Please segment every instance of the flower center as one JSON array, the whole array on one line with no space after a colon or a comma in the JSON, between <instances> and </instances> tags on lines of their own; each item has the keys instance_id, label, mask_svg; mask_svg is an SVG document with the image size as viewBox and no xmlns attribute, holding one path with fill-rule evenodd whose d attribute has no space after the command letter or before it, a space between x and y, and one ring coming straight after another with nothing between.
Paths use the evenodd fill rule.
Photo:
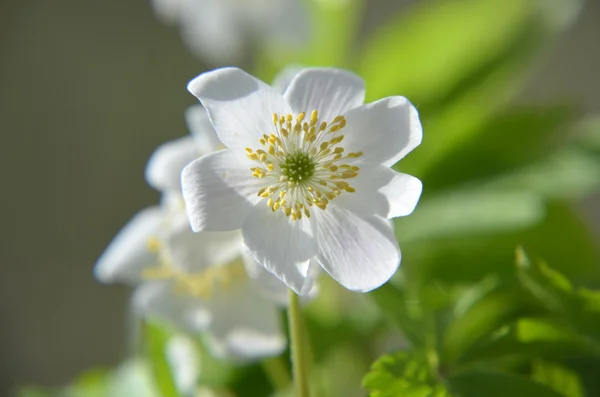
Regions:
<instances>
[{"instance_id":1,"label":"flower center","mask_svg":"<svg viewBox=\"0 0 600 397\"><path fill-rule=\"evenodd\" d=\"M314 175L316 166L310 155L300 151L286 155L283 161L280 165L282 175L289 181L296 183L300 183L303 181L307 181Z\"/></svg>"},{"instance_id":2,"label":"flower center","mask_svg":"<svg viewBox=\"0 0 600 397\"><path fill-rule=\"evenodd\" d=\"M322 210L326 210L328 203L344 192L353 193L355 190L347 180L357 177L360 167L348 164L347 160L360 157L363 152L345 153L345 149L341 146L344 136L339 132L346 126L346 119L342 116L337 116L330 122L319 120L318 111L313 110L309 121L305 121L306 113L302 112L295 117L291 114L283 115L273 114L274 131L270 134L265 134L258 140L262 148L256 149L246 148L247 157L260 165L250 169L254 178L265 179L265 187L258 191L257 195L266 200L267 206L274 212L279 210L293 220L299 220L304 215L310 219L310 207L314 206Z\"/></svg>"},{"instance_id":3,"label":"flower center","mask_svg":"<svg viewBox=\"0 0 600 397\"><path fill-rule=\"evenodd\" d=\"M174 282L175 290L179 293L205 299L210 299L218 288L224 288L229 287L232 283L245 280L246 276L243 265L239 259L235 261L224 265L215 265L198 272L188 272L174 266L167 256L161 253L161 249L162 245L158 239L154 237L147 242L148 249L152 252L157 254L159 258L159 265L144 269L141 277L145 280L170 280Z\"/></svg>"}]
</instances>

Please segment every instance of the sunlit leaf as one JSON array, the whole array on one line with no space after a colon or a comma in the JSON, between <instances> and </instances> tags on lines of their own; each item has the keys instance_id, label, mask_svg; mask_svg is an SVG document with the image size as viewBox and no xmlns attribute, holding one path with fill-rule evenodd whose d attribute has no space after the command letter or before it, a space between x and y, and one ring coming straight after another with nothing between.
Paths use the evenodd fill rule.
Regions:
<instances>
[{"instance_id":1,"label":"sunlit leaf","mask_svg":"<svg viewBox=\"0 0 600 397\"><path fill-rule=\"evenodd\" d=\"M551 199L574 199L586 196L596 191L600 186L600 160L582 150L574 148L566 148L544 160L489 183L487 186L492 189L496 189L500 191L513 190L523 190L538 194L543 197Z\"/></svg>"},{"instance_id":2,"label":"sunlit leaf","mask_svg":"<svg viewBox=\"0 0 600 397\"><path fill-rule=\"evenodd\" d=\"M523 318L516 321L515 325L507 326L491 335L487 341L485 341L469 351L461 358L461 362L480 362L484 360L495 360L507 357L519 357L524 360L539 359L563 359L575 356L600 356L600 345L585 337L558 321L549 319L529 318Z\"/></svg>"},{"instance_id":3,"label":"sunlit leaf","mask_svg":"<svg viewBox=\"0 0 600 397\"><path fill-rule=\"evenodd\" d=\"M414 100L418 106L421 102L431 102L450 92L458 83L468 77L491 59L504 52L519 35L519 30L528 20L532 11L531 2L520 0L504 1L501 8L496 1L459 0L461 1L430 1L419 4L385 25L365 43L365 51L360 58L362 62L358 70L369 82L370 95L374 98L401 93ZM493 25L488 22L494 20Z\"/></svg>"},{"instance_id":4,"label":"sunlit leaf","mask_svg":"<svg viewBox=\"0 0 600 397\"><path fill-rule=\"evenodd\" d=\"M367 81L369 100L391 95L404 95L411 99L420 111L426 133L423 145L400 164L403 171L419 175L429 172L445 156L473 139L489 119L505 107L518 91L534 56L547 40L563 29L570 18L559 20L553 17L556 13L572 14L579 9L580 1L558 0L553 2L551 7L543 2L520 0L498 1L459 0L420 2L409 12L384 27L367 42L359 71Z\"/></svg>"},{"instance_id":5,"label":"sunlit leaf","mask_svg":"<svg viewBox=\"0 0 600 397\"><path fill-rule=\"evenodd\" d=\"M503 326L511 323L518 318L528 313L529 308L522 303L517 295L501 291L494 291L478 301L460 317L456 318L449 326L443 338L442 351L442 356L445 361L451 362L457 360L478 342Z\"/></svg>"},{"instance_id":6,"label":"sunlit leaf","mask_svg":"<svg viewBox=\"0 0 600 397\"><path fill-rule=\"evenodd\" d=\"M573 371L565 367L555 363L540 361L536 361L533 366L532 373L532 378L538 382L545 384L561 394L564 397L584 397L585 393L578 375Z\"/></svg>"},{"instance_id":7,"label":"sunlit leaf","mask_svg":"<svg viewBox=\"0 0 600 397\"><path fill-rule=\"evenodd\" d=\"M375 290L370 292L369 295L382 312L390 322L400 328L409 341L415 346L420 346L424 345L424 329L422 315L419 301L408 297L406 292L390 283L387 283Z\"/></svg>"},{"instance_id":8,"label":"sunlit leaf","mask_svg":"<svg viewBox=\"0 0 600 397\"><path fill-rule=\"evenodd\" d=\"M450 236L455 237L463 235L477 235L483 233L490 233L520 229L537 223L543 218L545 210L543 203L538 197L527 192L493 191L476 187L439 195L422 201L410 217L395 219L396 234L401 241L410 241L424 239L438 238Z\"/></svg>"},{"instance_id":9,"label":"sunlit leaf","mask_svg":"<svg viewBox=\"0 0 600 397\"><path fill-rule=\"evenodd\" d=\"M166 349L169 338L172 336L167 330L155 324L149 323L145 323L143 328L144 330L144 338L146 345L148 359L158 388L163 397L181 397L177 389L172 375L170 366L166 356Z\"/></svg>"},{"instance_id":10,"label":"sunlit leaf","mask_svg":"<svg viewBox=\"0 0 600 397\"><path fill-rule=\"evenodd\" d=\"M398 396L415 397L450 397L450 394L443 384L438 383L427 362L408 352L397 352L380 358L373 364L370 371L363 379L363 387L371 391L370 397L394 397Z\"/></svg>"},{"instance_id":11,"label":"sunlit leaf","mask_svg":"<svg viewBox=\"0 0 600 397\"><path fill-rule=\"evenodd\" d=\"M427 194L465 183L480 181L484 183L501 175L516 171L541 159L558 148L564 140L559 139L558 135L565 132L572 124L575 116L570 107L562 106L552 106L550 107L524 108L508 110L486 122L474 135L474 139L467 141L456 150L447 154L445 158L439 160L438 165L427 174L422 176L424 184L427 188Z\"/></svg>"}]
</instances>

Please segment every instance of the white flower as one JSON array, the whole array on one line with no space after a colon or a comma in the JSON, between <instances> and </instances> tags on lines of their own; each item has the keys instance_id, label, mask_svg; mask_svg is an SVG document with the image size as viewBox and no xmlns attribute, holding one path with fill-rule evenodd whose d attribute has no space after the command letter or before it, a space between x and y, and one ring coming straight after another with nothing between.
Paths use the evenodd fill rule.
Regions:
<instances>
[{"instance_id":1,"label":"white flower","mask_svg":"<svg viewBox=\"0 0 600 397\"><path fill-rule=\"evenodd\" d=\"M241 228L244 240L255 259L300 294L305 293L309 262L314 259L336 280L351 291L368 291L381 285L393 275L400 263L400 252L391 227L386 219L410 214L416 205L422 189L421 181L411 176L395 172L389 168L422 142L422 130L416 109L404 97L391 97L364 105L364 81L354 74L337 69L307 69L297 74L283 95L238 68L225 68L199 75L187 87L204 105L221 141L228 148L193 161L182 173L183 194L193 231L226 231Z\"/></svg>"},{"instance_id":2,"label":"white flower","mask_svg":"<svg viewBox=\"0 0 600 397\"><path fill-rule=\"evenodd\" d=\"M241 252L243 246L239 232L192 233L185 222L173 223L174 219L164 207L157 206L146 209L137 214L115 238L97 262L95 272L97 279L103 282L123 282L137 286L133 300L133 308L139 315L167 322L191 333L203 333L210 342L208 346L214 355L244 360L279 354L285 349L286 342L280 326L278 306L285 301L286 292L284 284L261 280L270 275L257 264Z\"/></svg>"},{"instance_id":3,"label":"white flower","mask_svg":"<svg viewBox=\"0 0 600 397\"><path fill-rule=\"evenodd\" d=\"M200 359L194 343L189 337L179 334L170 338L165 347L165 355L170 366L174 382L181 395L189 396L194 395L197 385L200 373Z\"/></svg>"},{"instance_id":4,"label":"white flower","mask_svg":"<svg viewBox=\"0 0 600 397\"><path fill-rule=\"evenodd\" d=\"M308 35L308 16L301 0L256 0L248 1L226 0L153 0L152 4L157 15L165 23L179 25L183 40L194 53L216 64L228 63L238 61L244 54L245 48L257 42L267 46L273 42L283 45L298 45L304 42Z\"/></svg>"},{"instance_id":5,"label":"white flower","mask_svg":"<svg viewBox=\"0 0 600 397\"><path fill-rule=\"evenodd\" d=\"M138 314L167 321L193 333L202 332L210 342L208 346L216 356L249 359L278 354L287 346L280 327L278 306L287 301L287 288L244 252L240 232L193 233L190 228L180 190L180 176L182 168L200 155L212 152L221 145L218 140L203 108L199 105L188 110L186 116L192 135L160 146L151 157L146 172L148 182L163 193L161 205L145 209L136 215L115 238L97 262L95 269L96 277L103 282L123 282L138 286L133 299L134 308Z\"/></svg>"}]
</instances>

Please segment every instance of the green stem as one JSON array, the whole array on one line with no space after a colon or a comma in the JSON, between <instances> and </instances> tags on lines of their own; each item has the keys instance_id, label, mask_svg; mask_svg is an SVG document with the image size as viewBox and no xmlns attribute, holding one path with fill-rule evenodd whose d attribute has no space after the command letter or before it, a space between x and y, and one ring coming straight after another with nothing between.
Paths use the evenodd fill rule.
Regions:
<instances>
[{"instance_id":1,"label":"green stem","mask_svg":"<svg viewBox=\"0 0 600 397\"><path fill-rule=\"evenodd\" d=\"M269 379L275 390L275 391L280 392L286 390L291 383L291 378L287 368L281 357L272 357L274 358L265 359L262 363L265 373Z\"/></svg>"},{"instance_id":2,"label":"green stem","mask_svg":"<svg viewBox=\"0 0 600 397\"><path fill-rule=\"evenodd\" d=\"M298 295L290 289L289 292L289 300L288 317L290 338L292 361L294 386L297 397L310 397L308 374L308 349L306 345L307 338L305 334L302 320L300 304Z\"/></svg>"}]
</instances>

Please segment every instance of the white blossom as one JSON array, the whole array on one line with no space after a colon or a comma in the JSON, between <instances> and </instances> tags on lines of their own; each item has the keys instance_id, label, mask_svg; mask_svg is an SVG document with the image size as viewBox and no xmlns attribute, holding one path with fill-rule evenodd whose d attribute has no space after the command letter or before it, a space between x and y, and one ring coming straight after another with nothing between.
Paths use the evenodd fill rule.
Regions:
<instances>
[{"instance_id":1,"label":"white blossom","mask_svg":"<svg viewBox=\"0 0 600 397\"><path fill-rule=\"evenodd\" d=\"M287 288L243 251L242 237L240 231L193 233L186 215L179 182L181 170L186 164L203 154L211 153L221 145L208 121L205 110L199 105L188 110L186 116L192 135L164 144L155 151L148 164L146 174L149 184L161 191L163 195L161 204L141 211L122 229L99 259L95 268L95 275L101 282L122 282L137 286L133 300L134 309L140 315L172 323L191 333L201 333L211 342L207 345L216 356L250 359L279 354L287 344L281 331L278 306L286 301Z\"/></svg>"},{"instance_id":2,"label":"white blossom","mask_svg":"<svg viewBox=\"0 0 600 397\"><path fill-rule=\"evenodd\" d=\"M267 46L274 45L287 45L297 46L306 41L309 29L307 11L302 1L298 0L256 0L248 1L226 0L153 0L152 5L158 17L165 23L179 25L183 39L192 52L212 63L217 64L229 63L239 61L247 47L259 43Z\"/></svg>"},{"instance_id":3,"label":"white blossom","mask_svg":"<svg viewBox=\"0 0 600 397\"><path fill-rule=\"evenodd\" d=\"M423 186L417 178L390 170L391 166L421 143L422 129L416 110L405 97L389 97L364 105L365 86L363 80L352 73L335 69L306 69L296 75L283 94L238 68L223 68L199 75L187 87L204 105L220 139L227 149L204 156L188 165L182 173L183 194L193 230L199 232L241 229L244 241L254 258L299 294L305 294L313 282L308 272L311 261L320 264L331 276L348 289L363 292L380 286L394 274L400 262L400 251L391 226L386 219L411 214L418 201Z\"/></svg>"}]
</instances>

